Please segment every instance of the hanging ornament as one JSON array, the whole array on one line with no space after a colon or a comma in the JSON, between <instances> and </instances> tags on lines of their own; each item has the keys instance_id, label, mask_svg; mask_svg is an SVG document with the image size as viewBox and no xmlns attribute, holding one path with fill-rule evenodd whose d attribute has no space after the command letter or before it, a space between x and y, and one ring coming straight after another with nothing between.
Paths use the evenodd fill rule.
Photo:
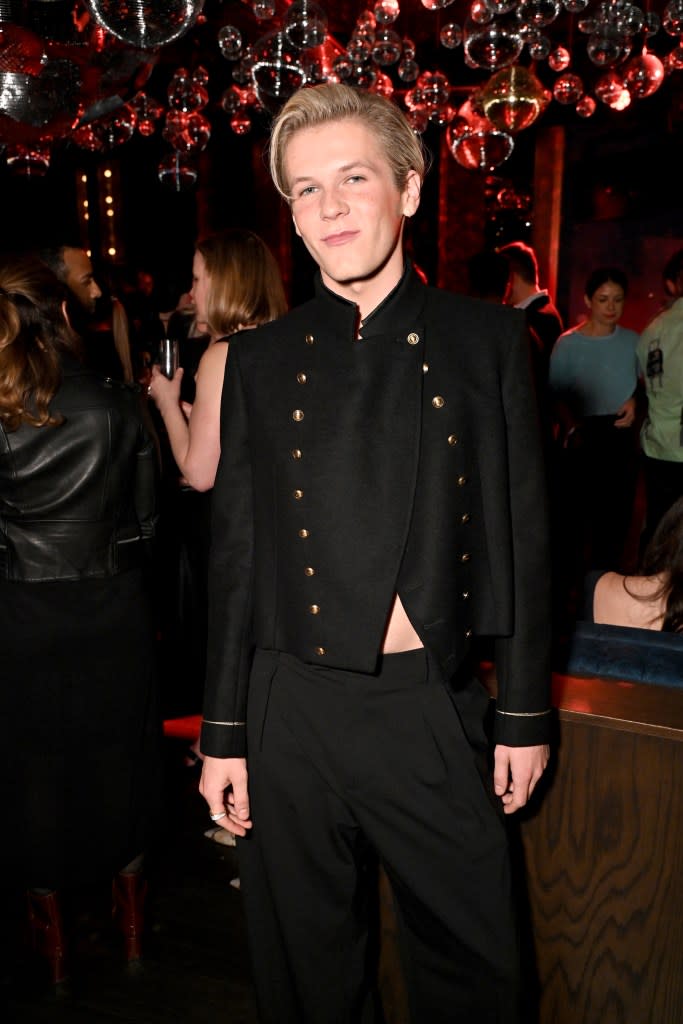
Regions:
<instances>
[{"instance_id":1,"label":"hanging ornament","mask_svg":"<svg viewBox=\"0 0 683 1024\"><path fill-rule=\"evenodd\" d=\"M136 127L137 119L135 111L130 104L123 104L114 112L93 122L92 127L95 134L101 141L105 149L112 149L129 141L132 137Z\"/></svg>"},{"instance_id":2,"label":"hanging ornament","mask_svg":"<svg viewBox=\"0 0 683 1024\"><path fill-rule=\"evenodd\" d=\"M548 56L548 64L551 69L556 72L564 71L571 64L571 55L568 49L563 46L558 46L552 50Z\"/></svg>"},{"instance_id":3,"label":"hanging ornament","mask_svg":"<svg viewBox=\"0 0 683 1024\"><path fill-rule=\"evenodd\" d=\"M679 71L683 70L683 44L678 44L666 57L664 63L665 69L667 73L671 73L675 71Z\"/></svg>"},{"instance_id":4,"label":"hanging ornament","mask_svg":"<svg viewBox=\"0 0 683 1024\"><path fill-rule=\"evenodd\" d=\"M577 103L575 108L578 115L585 119L586 119L592 116L596 108L596 101L590 96L584 95Z\"/></svg>"},{"instance_id":5,"label":"hanging ornament","mask_svg":"<svg viewBox=\"0 0 683 1024\"><path fill-rule=\"evenodd\" d=\"M528 36L526 41L529 54L534 60L543 60L550 56L551 48L551 43L548 37L538 32L534 32Z\"/></svg>"},{"instance_id":6,"label":"hanging ornament","mask_svg":"<svg viewBox=\"0 0 683 1024\"><path fill-rule=\"evenodd\" d=\"M456 141L451 150L454 157L460 165L470 170L490 171L504 162L512 153L514 146L513 138L505 133L493 130L489 132L472 132L465 135Z\"/></svg>"},{"instance_id":7,"label":"hanging ornament","mask_svg":"<svg viewBox=\"0 0 683 1024\"><path fill-rule=\"evenodd\" d=\"M571 73L565 73L558 77L553 86L553 96L556 101L563 105L574 105L582 98L584 91L584 87L581 79L578 75Z\"/></svg>"},{"instance_id":8,"label":"hanging ornament","mask_svg":"<svg viewBox=\"0 0 683 1024\"><path fill-rule=\"evenodd\" d=\"M220 51L223 57L228 60L236 60L241 56L243 43L240 29L232 25L225 25L219 30L217 39Z\"/></svg>"},{"instance_id":9,"label":"hanging ornament","mask_svg":"<svg viewBox=\"0 0 683 1024\"><path fill-rule=\"evenodd\" d=\"M174 109L179 110L185 113L203 108L208 102L208 94L205 83L208 76L204 69L199 67L191 76L185 68L180 68L174 74L169 85L167 93L169 105Z\"/></svg>"},{"instance_id":10,"label":"hanging ornament","mask_svg":"<svg viewBox=\"0 0 683 1024\"><path fill-rule=\"evenodd\" d=\"M461 27L455 23L450 23L442 27L439 38L441 45L447 49L456 49L462 41L463 35Z\"/></svg>"},{"instance_id":11,"label":"hanging ornament","mask_svg":"<svg viewBox=\"0 0 683 1024\"><path fill-rule=\"evenodd\" d=\"M539 28L545 27L553 22L558 16L562 8L559 0L522 0L516 11L516 15L519 22Z\"/></svg>"},{"instance_id":12,"label":"hanging ornament","mask_svg":"<svg viewBox=\"0 0 683 1024\"><path fill-rule=\"evenodd\" d=\"M455 0L421 0L422 5L426 10L433 11L443 9L449 6Z\"/></svg>"},{"instance_id":13,"label":"hanging ornament","mask_svg":"<svg viewBox=\"0 0 683 1024\"><path fill-rule=\"evenodd\" d=\"M491 170L505 161L510 155L514 147L512 136L505 132L499 131L489 119L478 112L481 108L479 95L475 92L472 97L461 106L447 133L447 140L451 153L460 165L471 170Z\"/></svg>"},{"instance_id":14,"label":"hanging ornament","mask_svg":"<svg viewBox=\"0 0 683 1024\"><path fill-rule=\"evenodd\" d=\"M469 18L478 25L484 25L490 23L495 16L495 10L493 4L487 0L473 0L469 12Z\"/></svg>"},{"instance_id":15,"label":"hanging ornament","mask_svg":"<svg viewBox=\"0 0 683 1024\"><path fill-rule=\"evenodd\" d=\"M174 152L164 157L158 165L158 178L160 182L177 192L186 191L194 186L198 177L196 169L189 160L178 152Z\"/></svg>"},{"instance_id":16,"label":"hanging ornament","mask_svg":"<svg viewBox=\"0 0 683 1024\"><path fill-rule=\"evenodd\" d=\"M305 83L305 73L301 64L301 51L294 47L282 32L271 32L254 44L252 74L252 83L257 96L262 105L272 113L276 113L282 104Z\"/></svg>"},{"instance_id":17,"label":"hanging ornament","mask_svg":"<svg viewBox=\"0 0 683 1024\"><path fill-rule=\"evenodd\" d=\"M602 76L595 84L595 94L601 101L614 110L623 110L631 104L631 96L624 82L623 76L613 69Z\"/></svg>"},{"instance_id":18,"label":"hanging ornament","mask_svg":"<svg viewBox=\"0 0 683 1024\"><path fill-rule=\"evenodd\" d=\"M662 25L668 34L674 36L679 36L683 34L683 0L670 0L664 9L662 17Z\"/></svg>"},{"instance_id":19,"label":"hanging ornament","mask_svg":"<svg viewBox=\"0 0 683 1024\"><path fill-rule=\"evenodd\" d=\"M49 170L51 154L49 144L35 144L27 145L18 144L7 148L7 165L14 174L28 178L44 177Z\"/></svg>"},{"instance_id":20,"label":"hanging ornament","mask_svg":"<svg viewBox=\"0 0 683 1024\"><path fill-rule=\"evenodd\" d=\"M587 44L587 52L590 59L596 66L603 67L613 65L627 56L630 51L630 43L627 37L613 26L607 25L590 35Z\"/></svg>"},{"instance_id":21,"label":"hanging ornament","mask_svg":"<svg viewBox=\"0 0 683 1024\"><path fill-rule=\"evenodd\" d=\"M563 0L563 5L566 11L573 14L580 13L584 11L591 0Z\"/></svg>"},{"instance_id":22,"label":"hanging ornament","mask_svg":"<svg viewBox=\"0 0 683 1024\"><path fill-rule=\"evenodd\" d=\"M398 0L379 0L373 7L373 13L377 24L386 25L393 24L397 19L400 13L400 5Z\"/></svg>"},{"instance_id":23,"label":"hanging ornament","mask_svg":"<svg viewBox=\"0 0 683 1024\"><path fill-rule=\"evenodd\" d=\"M390 66L398 61L402 52L402 43L400 35L391 29L381 29L376 32L375 39L372 50L372 60L381 67Z\"/></svg>"},{"instance_id":24,"label":"hanging ornament","mask_svg":"<svg viewBox=\"0 0 683 1024\"><path fill-rule=\"evenodd\" d=\"M377 94L384 96L387 99L391 99L394 92L394 87L390 77L386 74L382 72L378 72L374 83L372 87L372 91Z\"/></svg>"},{"instance_id":25,"label":"hanging ornament","mask_svg":"<svg viewBox=\"0 0 683 1024\"><path fill-rule=\"evenodd\" d=\"M294 46L300 49L314 48L323 45L327 36L328 20L325 10L312 0L296 0L288 7L284 21L284 32L289 42Z\"/></svg>"},{"instance_id":26,"label":"hanging ornament","mask_svg":"<svg viewBox=\"0 0 683 1024\"><path fill-rule=\"evenodd\" d=\"M517 64L498 72L478 91L475 105L494 126L502 131L516 133L529 127L546 108L550 100L550 93L546 90L533 72Z\"/></svg>"},{"instance_id":27,"label":"hanging ornament","mask_svg":"<svg viewBox=\"0 0 683 1024\"><path fill-rule=\"evenodd\" d=\"M117 38L138 49L155 49L166 45L180 38L193 26L204 5L204 0L137 0L127 3L116 0L83 0L84 5L96 23Z\"/></svg>"},{"instance_id":28,"label":"hanging ornament","mask_svg":"<svg viewBox=\"0 0 683 1024\"><path fill-rule=\"evenodd\" d=\"M665 72L664 65L658 57L644 49L641 55L632 58L623 68L623 75L625 84L630 94L633 99L642 99L652 95L658 90L664 80Z\"/></svg>"},{"instance_id":29,"label":"hanging ornament","mask_svg":"<svg viewBox=\"0 0 683 1024\"><path fill-rule=\"evenodd\" d=\"M105 148L104 144L95 132L91 124L87 124L73 130L68 137L72 141L79 147L90 152L103 152Z\"/></svg>"},{"instance_id":30,"label":"hanging ornament","mask_svg":"<svg viewBox=\"0 0 683 1024\"><path fill-rule=\"evenodd\" d=\"M250 116L246 111L242 110L235 113L230 120L230 126L234 134L241 136L248 134L251 130L252 126L252 121Z\"/></svg>"},{"instance_id":31,"label":"hanging ornament","mask_svg":"<svg viewBox=\"0 0 683 1024\"><path fill-rule=\"evenodd\" d=\"M130 106L135 112L137 120L137 131L146 138L155 132L156 123L164 113L164 108L158 103L143 92L138 92L130 102Z\"/></svg>"},{"instance_id":32,"label":"hanging ornament","mask_svg":"<svg viewBox=\"0 0 683 1024\"><path fill-rule=\"evenodd\" d=\"M494 71L513 64L520 54L523 47L523 41L519 31L513 31L512 27L496 22L481 27L469 20L465 24L464 37L464 49L468 58L475 66Z\"/></svg>"},{"instance_id":33,"label":"hanging ornament","mask_svg":"<svg viewBox=\"0 0 683 1024\"><path fill-rule=\"evenodd\" d=\"M252 10L255 18L260 21L264 21L273 18L276 12L276 5L274 0L253 0L252 5Z\"/></svg>"}]
</instances>

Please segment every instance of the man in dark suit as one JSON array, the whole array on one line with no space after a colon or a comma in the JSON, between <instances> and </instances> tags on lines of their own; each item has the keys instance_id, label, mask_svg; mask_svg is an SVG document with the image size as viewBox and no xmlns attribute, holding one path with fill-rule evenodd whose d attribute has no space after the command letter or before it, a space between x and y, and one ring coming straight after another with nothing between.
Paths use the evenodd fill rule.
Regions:
<instances>
[{"instance_id":1,"label":"man in dark suit","mask_svg":"<svg viewBox=\"0 0 683 1024\"><path fill-rule=\"evenodd\" d=\"M425 287L402 255L403 227L417 209L425 163L420 143L397 106L376 95L336 84L297 92L277 117L271 138L271 173L319 270L316 297L280 320L232 340L222 397L221 460L214 490L207 687L201 745L205 757L201 787L213 819L236 834L258 1000L265 1024L339 1024L372 1020L368 960L369 861L378 857L391 881L398 906L412 1019L431 1023L517 1021L518 958L504 817L525 804L547 764L549 719L548 553L541 451L534 411L524 319L510 310ZM477 636L494 637L498 680L492 785L482 722L489 700L473 673Z\"/></svg>"},{"instance_id":2,"label":"man in dark suit","mask_svg":"<svg viewBox=\"0 0 683 1024\"><path fill-rule=\"evenodd\" d=\"M537 256L532 248L519 240L502 247L499 251L508 261L509 277L505 300L507 304L524 311L532 343L532 359L538 394L546 390L550 355L557 339L564 329L562 319L547 290L540 288Z\"/></svg>"}]
</instances>

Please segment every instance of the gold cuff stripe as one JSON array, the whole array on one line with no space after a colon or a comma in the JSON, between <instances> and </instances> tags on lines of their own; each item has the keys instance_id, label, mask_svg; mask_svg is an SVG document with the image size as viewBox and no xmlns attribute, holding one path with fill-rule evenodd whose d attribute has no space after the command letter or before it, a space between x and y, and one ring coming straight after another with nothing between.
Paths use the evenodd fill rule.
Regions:
<instances>
[{"instance_id":1,"label":"gold cuff stripe","mask_svg":"<svg viewBox=\"0 0 683 1024\"><path fill-rule=\"evenodd\" d=\"M203 723L206 724L224 726L234 727L245 726L247 722L243 721L215 721L203 719Z\"/></svg>"},{"instance_id":2,"label":"gold cuff stripe","mask_svg":"<svg viewBox=\"0 0 683 1024\"><path fill-rule=\"evenodd\" d=\"M541 717L550 714L552 709L548 709L541 712L509 712L496 709L496 713L503 715L514 717Z\"/></svg>"}]
</instances>

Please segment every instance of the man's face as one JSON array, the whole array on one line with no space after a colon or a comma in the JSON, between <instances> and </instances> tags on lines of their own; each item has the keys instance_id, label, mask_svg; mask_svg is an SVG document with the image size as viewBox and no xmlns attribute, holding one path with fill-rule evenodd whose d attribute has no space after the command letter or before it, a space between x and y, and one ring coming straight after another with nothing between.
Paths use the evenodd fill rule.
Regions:
<instances>
[{"instance_id":1,"label":"man's face","mask_svg":"<svg viewBox=\"0 0 683 1024\"><path fill-rule=\"evenodd\" d=\"M391 168L380 146L364 123L357 119L346 119L300 130L292 137L285 152L284 166L290 192L292 214L297 232L319 266L325 286L346 298L356 300L360 294L368 294L378 302L395 286L404 268L401 242L404 217L412 215L419 205L420 179L416 171L410 171L403 192L395 184Z\"/></svg>"},{"instance_id":2,"label":"man's face","mask_svg":"<svg viewBox=\"0 0 683 1024\"><path fill-rule=\"evenodd\" d=\"M89 313L93 313L95 309L95 303L102 293L93 276L93 270L91 262L86 253L80 249L68 247L64 249L63 256L67 273L65 280L66 285L76 297L83 308Z\"/></svg>"}]
</instances>

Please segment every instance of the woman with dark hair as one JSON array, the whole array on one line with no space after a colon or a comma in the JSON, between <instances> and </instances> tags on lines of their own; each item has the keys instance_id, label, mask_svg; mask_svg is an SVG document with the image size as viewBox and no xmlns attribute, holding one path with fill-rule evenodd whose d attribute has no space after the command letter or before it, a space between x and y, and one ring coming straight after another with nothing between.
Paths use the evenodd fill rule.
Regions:
<instances>
[{"instance_id":1,"label":"woman with dark hair","mask_svg":"<svg viewBox=\"0 0 683 1024\"><path fill-rule=\"evenodd\" d=\"M588 616L595 623L650 629L683 634L683 498L680 498L663 516L644 554L638 575L624 576L614 572L594 574L587 580Z\"/></svg>"},{"instance_id":2,"label":"woman with dark hair","mask_svg":"<svg viewBox=\"0 0 683 1024\"><path fill-rule=\"evenodd\" d=\"M619 268L603 267L592 272L586 282L584 300L589 314L583 323L559 336L550 358L549 383L554 402L557 430L555 499L560 518L557 540L560 577L569 575L576 584L589 568L620 569L632 514L637 471L637 437L634 429L638 375L636 352L638 334L619 325L627 291L627 278Z\"/></svg>"},{"instance_id":3,"label":"woman with dark hair","mask_svg":"<svg viewBox=\"0 0 683 1024\"><path fill-rule=\"evenodd\" d=\"M157 766L159 724L154 713L154 640L142 569L155 518L155 451L141 420L138 396L132 388L100 378L82 366L80 344L65 318L67 290L41 262L31 257L0 258L0 677L4 694L0 707L0 804L3 810L4 838L1 857L8 876L28 890L29 921L34 948L48 960L53 983L66 977L66 955L60 900L68 889L112 876L115 914L124 933L127 959L139 958L144 890L141 866Z\"/></svg>"}]
</instances>

